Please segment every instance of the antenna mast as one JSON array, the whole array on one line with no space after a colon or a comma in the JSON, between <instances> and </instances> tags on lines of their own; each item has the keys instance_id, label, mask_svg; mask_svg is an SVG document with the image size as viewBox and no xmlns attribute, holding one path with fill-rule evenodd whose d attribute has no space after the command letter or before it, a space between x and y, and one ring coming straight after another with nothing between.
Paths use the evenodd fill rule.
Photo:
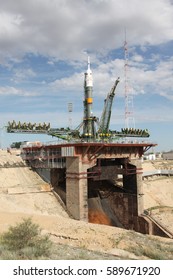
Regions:
<instances>
[{"instance_id":1,"label":"antenna mast","mask_svg":"<svg viewBox=\"0 0 173 280\"><path fill-rule=\"evenodd\" d=\"M72 129L72 119L71 115L73 110L73 103L69 102L68 105L68 112L69 116L68 123L69 128Z\"/></svg>"},{"instance_id":2,"label":"antenna mast","mask_svg":"<svg viewBox=\"0 0 173 280\"><path fill-rule=\"evenodd\" d=\"M128 46L126 38L126 31L125 29L125 34L124 51L124 73L125 87L124 91L125 89L125 127L129 129L130 128L135 128L134 112L133 103L133 99L132 90L130 86L129 71L129 61Z\"/></svg>"}]
</instances>

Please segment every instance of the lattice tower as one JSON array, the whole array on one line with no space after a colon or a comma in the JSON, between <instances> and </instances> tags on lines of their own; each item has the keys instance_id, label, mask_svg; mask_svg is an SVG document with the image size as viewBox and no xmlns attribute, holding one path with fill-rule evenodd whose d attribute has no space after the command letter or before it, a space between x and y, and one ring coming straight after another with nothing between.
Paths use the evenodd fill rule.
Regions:
<instances>
[{"instance_id":1,"label":"lattice tower","mask_svg":"<svg viewBox=\"0 0 173 280\"><path fill-rule=\"evenodd\" d=\"M124 47L124 79L125 89L124 87L125 95L125 127L129 129L130 128L135 128L134 110L133 98L132 89L130 85L129 70L129 60L128 45L126 40L125 38Z\"/></svg>"}]
</instances>

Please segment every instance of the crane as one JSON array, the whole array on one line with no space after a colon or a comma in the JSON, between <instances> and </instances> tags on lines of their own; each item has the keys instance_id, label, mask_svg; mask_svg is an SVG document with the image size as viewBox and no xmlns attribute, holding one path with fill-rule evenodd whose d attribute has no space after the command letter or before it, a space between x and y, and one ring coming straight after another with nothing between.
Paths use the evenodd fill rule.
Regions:
<instances>
[{"instance_id":1,"label":"crane","mask_svg":"<svg viewBox=\"0 0 173 280\"><path fill-rule=\"evenodd\" d=\"M101 135L102 134L108 134L109 132L109 128L111 115L112 105L115 94L115 90L120 80L120 78L118 77L115 82L109 93L107 95L106 99L104 101L104 106L102 114L100 120L98 129L98 133Z\"/></svg>"}]
</instances>

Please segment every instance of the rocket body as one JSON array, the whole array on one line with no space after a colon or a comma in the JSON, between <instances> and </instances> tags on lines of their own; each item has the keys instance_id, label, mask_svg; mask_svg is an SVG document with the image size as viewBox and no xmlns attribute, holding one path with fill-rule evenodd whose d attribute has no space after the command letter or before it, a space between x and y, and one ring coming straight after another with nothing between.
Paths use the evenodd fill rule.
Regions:
<instances>
[{"instance_id":1,"label":"rocket body","mask_svg":"<svg viewBox=\"0 0 173 280\"><path fill-rule=\"evenodd\" d=\"M83 129L83 136L87 138L93 138L95 133L94 128L94 121L92 111L92 107L93 99L92 95L93 89L93 81L92 72L90 68L90 61L88 56L88 68L86 72L85 71L84 84L84 110Z\"/></svg>"},{"instance_id":2,"label":"rocket body","mask_svg":"<svg viewBox=\"0 0 173 280\"><path fill-rule=\"evenodd\" d=\"M88 57L88 68L85 74L84 85L84 96L85 94L84 99L85 109L84 118L90 118L92 115L92 106L93 100L92 96L93 88L93 81L92 72L90 68L90 62Z\"/></svg>"}]
</instances>

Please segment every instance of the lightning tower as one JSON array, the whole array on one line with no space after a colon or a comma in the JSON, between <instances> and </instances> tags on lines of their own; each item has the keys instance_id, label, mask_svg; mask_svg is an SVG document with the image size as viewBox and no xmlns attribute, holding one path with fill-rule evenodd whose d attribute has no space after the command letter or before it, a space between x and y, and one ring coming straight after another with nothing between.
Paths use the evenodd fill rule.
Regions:
<instances>
[{"instance_id":1,"label":"lightning tower","mask_svg":"<svg viewBox=\"0 0 173 280\"><path fill-rule=\"evenodd\" d=\"M130 87L129 70L129 62L128 45L126 39L126 35L125 33L124 51L124 73L125 89L124 87L125 95L125 127L129 129L130 128L135 128L135 124L134 113L133 101L132 88Z\"/></svg>"},{"instance_id":2,"label":"lightning tower","mask_svg":"<svg viewBox=\"0 0 173 280\"><path fill-rule=\"evenodd\" d=\"M73 110L73 103L69 102L71 103L68 103L68 112L69 116L68 123L69 121L68 125L71 130L72 128L72 119L71 114Z\"/></svg>"}]
</instances>

